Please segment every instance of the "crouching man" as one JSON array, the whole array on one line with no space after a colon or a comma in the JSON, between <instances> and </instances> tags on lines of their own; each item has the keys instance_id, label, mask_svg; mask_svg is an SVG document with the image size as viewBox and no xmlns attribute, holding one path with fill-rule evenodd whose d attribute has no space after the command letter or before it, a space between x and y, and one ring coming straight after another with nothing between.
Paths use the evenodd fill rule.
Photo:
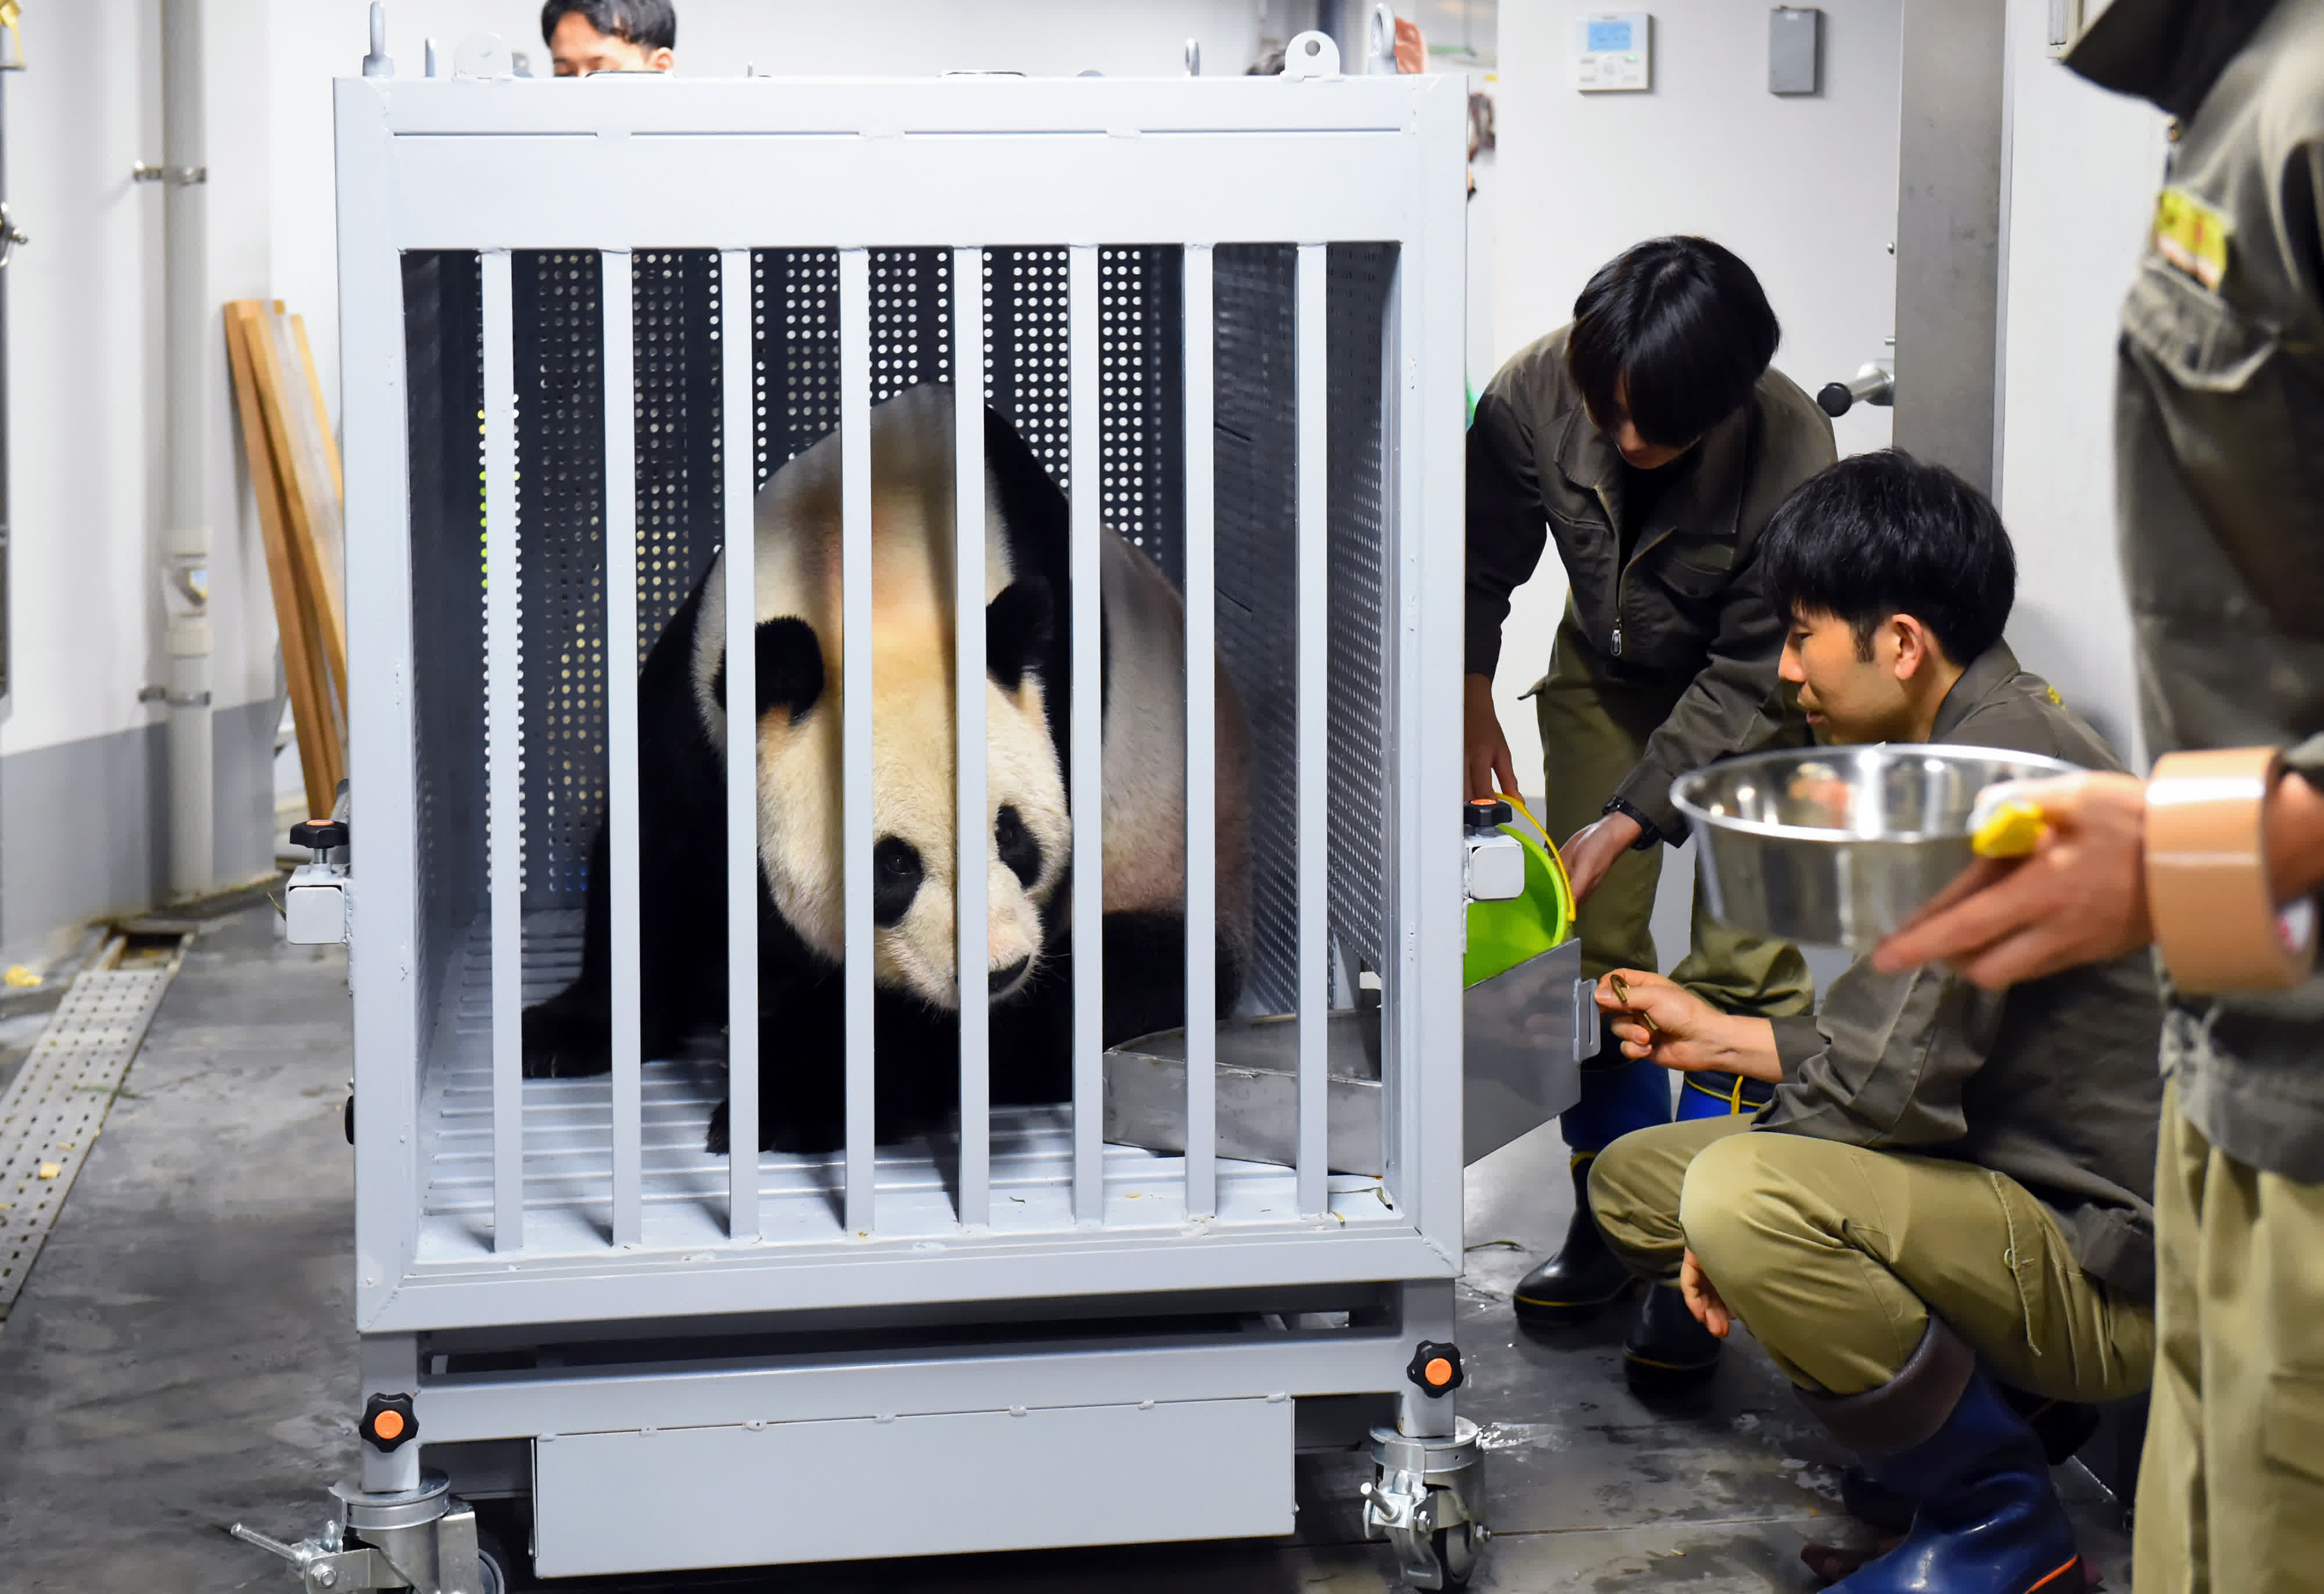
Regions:
<instances>
[{"instance_id":1,"label":"crouching man","mask_svg":"<svg viewBox=\"0 0 2324 1594\"><path fill-rule=\"evenodd\" d=\"M2158 991L2144 953L1992 994L1940 968L1887 977L1860 960L1832 982L1815 1018L1730 1017L1656 974L1622 970L1627 1001L1602 980L1598 999L1627 1055L1682 1071L1720 1070L1772 1083L1774 1101L1752 1119L1700 1119L1631 1133L1598 1156L1590 1184L1599 1222L1628 1267L1683 1297L1700 1341L1673 1359L1708 1367L1732 1323L1744 1322L1875 1483L1913 1507L1910 1534L1839 1585L1858 1594L2065 1594L2083 1582L2074 1538L2026 1410L2044 1401L2092 1403L2135 1394L2149 1385L2153 1356L2152 1172L2156 1147ZM1759 554L1777 613L1789 618L1781 672L1832 742L1952 742L2054 756L2093 769L2121 768L2108 748L2000 640L2014 599L2015 557L1991 502L1949 471L1890 452L1847 459L1796 489L1770 521Z\"/></svg>"}]
</instances>

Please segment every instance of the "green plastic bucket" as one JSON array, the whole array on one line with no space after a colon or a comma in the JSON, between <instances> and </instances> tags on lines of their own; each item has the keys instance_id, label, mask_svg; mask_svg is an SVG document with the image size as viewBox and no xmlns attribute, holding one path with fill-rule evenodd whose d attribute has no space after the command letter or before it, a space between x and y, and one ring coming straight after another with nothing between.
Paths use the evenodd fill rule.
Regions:
<instances>
[{"instance_id":1,"label":"green plastic bucket","mask_svg":"<svg viewBox=\"0 0 2324 1594\"><path fill-rule=\"evenodd\" d=\"M1472 902L1469 907L1467 947L1464 959L1464 989L1474 987L1537 956L1574 935L1574 905L1564 871L1545 843L1511 824L1499 827L1519 843L1525 856L1525 889L1519 896L1506 900Z\"/></svg>"}]
</instances>

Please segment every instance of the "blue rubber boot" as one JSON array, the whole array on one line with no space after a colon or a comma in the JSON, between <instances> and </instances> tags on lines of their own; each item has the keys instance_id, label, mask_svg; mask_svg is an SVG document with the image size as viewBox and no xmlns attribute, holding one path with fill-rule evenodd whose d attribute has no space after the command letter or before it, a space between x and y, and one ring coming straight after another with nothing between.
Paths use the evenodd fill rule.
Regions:
<instances>
[{"instance_id":1,"label":"blue rubber boot","mask_svg":"<svg viewBox=\"0 0 2324 1594\"><path fill-rule=\"evenodd\" d=\"M1837 1437L1858 1452L1876 1481L1914 1503L1914 1525L1901 1543L1831 1586L1850 1594L2079 1594L2084 1581L2072 1527L2052 1483L2043 1442L1995 1383L1978 1368L1974 1353L1941 1322L1932 1317L1923 1341L1891 1383L1859 1395L1835 1397L1801 1391L1803 1400Z\"/></svg>"},{"instance_id":2,"label":"blue rubber boot","mask_svg":"<svg viewBox=\"0 0 2324 1594\"><path fill-rule=\"evenodd\" d=\"M1672 1121L1671 1073L1655 1064L1622 1058L1615 1043L1610 1043L1580 1072L1581 1100L1560 1118L1561 1132L1571 1151L1578 1156L1592 1156L1627 1133Z\"/></svg>"},{"instance_id":3,"label":"blue rubber boot","mask_svg":"<svg viewBox=\"0 0 2324 1594\"><path fill-rule=\"evenodd\" d=\"M1681 1121L1734 1115L1754 1115L1772 1099L1775 1088L1772 1083L1718 1071L1689 1072L1681 1077L1675 1118Z\"/></svg>"}]
</instances>

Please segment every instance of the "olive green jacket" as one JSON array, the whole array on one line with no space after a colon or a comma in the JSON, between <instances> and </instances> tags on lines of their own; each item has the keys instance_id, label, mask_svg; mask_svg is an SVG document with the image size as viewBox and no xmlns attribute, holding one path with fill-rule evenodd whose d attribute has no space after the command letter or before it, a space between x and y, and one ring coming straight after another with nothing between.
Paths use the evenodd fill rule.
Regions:
<instances>
[{"instance_id":1,"label":"olive green jacket","mask_svg":"<svg viewBox=\"0 0 2324 1594\"><path fill-rule=\"evenodd\" d=\"M1991 994L1936 964L1892 977L1859 960L1832 981L1816 1016L1772 1019L1784 1076L1757 1128L1972 1163L2018 1182L2052 1211L2081 1268L2135 1299L2152 1297L2154 1274L2152 1195L2162 1082L2155 1062L2162 1012L2152 962L2143 952ZM2118 760L2092 729L2060 705L2043 679L2021 669L2006 645L1996 644L1970 665L1941 705L1932 741L2045 755L2094 769L2120 769Z\"/></svg>"},{"instance_id":2,"label":"olive green jacket","mask_svg":"<svg viewBox=\"0 0 2324 1594\"><path fill-rule=\"evenodd\" d=\"M2150 243L2125 308L2116 388L2117 502L2126 577L2136 629L2144 726L2150 751L2292 743L2292 762L2324 785L2324 0L2116 0L2078 44L2069 64L2102 86L2143 96L2184 119L2165 181L2228 223L2224 270L2214 286ZM2290 992L2205 1000L2170 993L2163 1050L2189 1119L2215 1145L2241 1162L2304 1182L2324 1182L2324 976Z\"/></svg>"},{"instance_id":3,"label":"olive green jacket","mask_svg":"<svg viewBox=\"0 0 2324 1594\"><path fill-rule=\"evenodd\" d=\"M1769 743L1784 723L1775 673L1784 629L1767 604L1754 556L1764 525L1784 495L1837 458L1830 419L1795 384L1772 368L1761 377L1752 400L1656 477L1668 477L1652 503L1625 504L1631 473L1590 418L1564 360L1567 328L1559 328L1519 353L1499 370L1479 400L1468 438L1466 670L1492 675L1512 591L1532 576L1548 538L1554 536L1582 631L1600 653L1600 673L1644 679L1692 681L1628 778L1611 795L1618 804L1675 843L1686 828L1668 799L1671 782L1692 769Z\"/></svg>"}]
</instances>

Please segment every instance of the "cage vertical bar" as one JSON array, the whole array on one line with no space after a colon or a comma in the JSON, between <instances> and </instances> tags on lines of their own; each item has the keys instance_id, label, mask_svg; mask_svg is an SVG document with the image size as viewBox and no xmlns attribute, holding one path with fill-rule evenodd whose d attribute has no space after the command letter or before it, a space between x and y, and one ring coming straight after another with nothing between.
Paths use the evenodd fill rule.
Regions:
<instances>
[{"instance_id":1,"label":"cage vertical bar","mask_svg":"<svg viewBox=\"0 0 2324 1594\"><path fill-rule=\"evenodd\" d=\"M611 970L612 1240L618 1247L642 1243L641 1154L641 1053L638 680L637 542L632 257L627 251L608 251L602 255L600 296L603 349L605 641L607 901Z\"/></svg>"},{"instance_id":2,"label":"cage vertical bar","mask_svg":"<svg viewBox=\"0 0 2324 1594\"><path fill-rule=\"evenodd\" d=\"M1328 1205L1327 963L1329 797L1328 465L1328 245L1305 243L1298 247L1294 336L1296 380L1297 473L1296 689L1296 963L1294 980L1297 1028L1297 1203L1301 1213L1321 1215Z\"/></svg>"},{"instance_id":3,"label":"cage vertical bar","mask_svg":"<svg viewBox=\"0 0 2324 1594\"><path fill-rule=\"evenodd\" d=\"M1080 1222L1102 1221L1104 1215L1102 1122L1103 890L1101 633L1103 543L1099 248L1076 244L1069 249L1067 286L1072 677L1070 779L1073 847L1074 1000L1073 1056L1074 1212Z\"/></svg>"},{"instance_id":4,"label":"cage vertical bar","mask_svg":"<svg viewBox=\"0 0 2324 1594\"><path fill-rule=\"evenodd\" d=\"M755 567L754 506L755 486L752 257L749 250L724 250L720 254L719 322L721 361L722 482L724 577L728 968L729 1236L737 1242L755 1239L759 1233L760 1011L758 994L758 917Z\"/></svg>"},{"instance_id":5,"label":"cage vertical bar","mask_svg":"<svg viewBox=\"0 0 2324 1594\"><path fill-rule=\"evenodd\" d=\"M985 257L981 248L964 247L953 251L952 358L954 406L956 800L956 979L960 1019L960 1141L958 1218L966 1226L990 1221L990 1008L986 791L986 589L983 416L984 360L982 309Z\"/></svg>"},{"instance_id":6,"label":"cage vertical bar","mask_svg":"<svg viewBox=\"0 0 2324 1594\"><path fill-rule=\"evenodd\" d=\"M516 475L514 336L511 253L495 250L480 254L484 411L485 545L486 787L491 1001L494 1250L513 1252L523 1246L522 941L523 829L521 768L522 721L520 548Z\"/></svg>"},{"instance_id":7,"label":"cage vertical bar","mask_svg":"<svg viewBox=\"0 0 2324 1594\"><path fill-rule=\"evenodd\" d=\"M872 318L869 252L853 247L839 251L840 430L842 452L842 667L844 944L853 953L844 963L845 1129L844 1224L850 1233L868 1233L873 1229L876 1190L873 1005L873 919L870 866L872 851L872 461L871 449Z\"/></svg>"},{"instance_id":8,"label":"cage vertical bar","mask_svg":"<svg viewBox=\"0 0 2324 1594\"><path fill-rule=\"evenodd\" d=\"M1186 621L1185 864L1186 1007L1185 1202L1188 1218L1212 1216L1216 1211L1215 1129L1216 983L1216 685L1214 399L1215 348L1213 248L1199 244L1185 249L1183 269L1185 436L1184 585Z\"/></svg>"}]
</instances>

